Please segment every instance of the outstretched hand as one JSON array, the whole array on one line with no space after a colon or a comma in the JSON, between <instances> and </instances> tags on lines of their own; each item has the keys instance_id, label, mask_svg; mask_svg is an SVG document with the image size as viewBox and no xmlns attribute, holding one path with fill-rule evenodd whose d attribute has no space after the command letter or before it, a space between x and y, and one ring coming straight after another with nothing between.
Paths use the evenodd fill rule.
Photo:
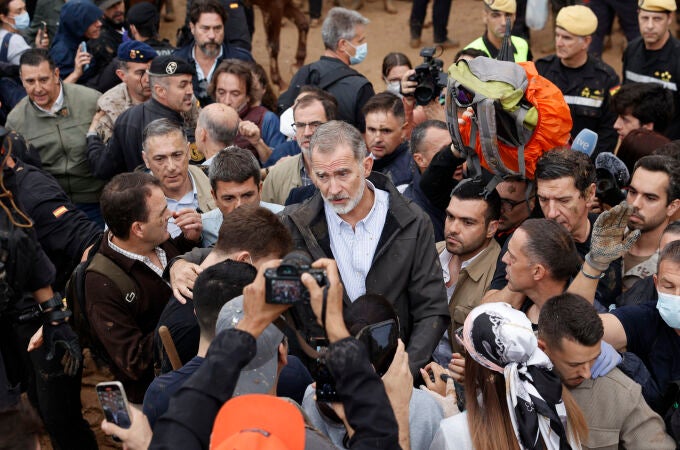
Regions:
<instances>
[{"instance_id":1,"label":"outstretched hand","mask_svg":"<svg viewBox=\"0 0 680 450\"><path fill-rule=\"evenodd\" d=\"M640 230L627 230L628 220L634 211L634 207L623 202L613 208L600 214L595 223L591 235L591 242L590 251L586 256L586 262L592 267L603 272L607 270L611 262L621 257L630 249L640 236Z\"/></svg>"}]
</instances>

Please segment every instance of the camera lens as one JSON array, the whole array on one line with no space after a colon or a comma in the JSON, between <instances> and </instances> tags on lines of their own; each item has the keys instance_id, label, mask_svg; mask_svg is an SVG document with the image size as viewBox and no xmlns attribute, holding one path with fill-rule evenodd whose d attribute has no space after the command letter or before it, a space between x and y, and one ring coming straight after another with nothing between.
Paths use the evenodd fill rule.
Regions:
<instances>
[{"instance_id":1,"label":"camera lens","mask_svg":"<svg viewBox=\"0 0 680 450\"><path fill-rule=\"evenodd\" d=\"M429 103L434 98L435 94L435 86L431 81L427 80L423 80L415 89L414 94L416 101L419 105L425 105Z\"/></svg>"}]
</instances>

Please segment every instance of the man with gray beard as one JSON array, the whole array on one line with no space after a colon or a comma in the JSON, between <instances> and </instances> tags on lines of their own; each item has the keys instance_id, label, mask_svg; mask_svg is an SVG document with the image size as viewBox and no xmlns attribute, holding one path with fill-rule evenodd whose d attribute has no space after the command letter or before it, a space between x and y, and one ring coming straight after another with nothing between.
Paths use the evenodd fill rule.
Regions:
<instances>
[{"instance_id":1,"label":"man with gray beard","mask_svg":"<svg viewBox=\"0 0 680 450\"><path fill-rule=\"evenodd\" d=\"M395 308L399 317L401 337L409 354L410 368L415 378L420 375L418 369L426 364L450 320L441 268L435 246L432 226L428 217L419 207L403 198L386 176L371 171L373 163L361 133L354 127L342 121L330 121L318 127L307 149L303 149L306 159L310 162L312 179L318 190L309 201L287 207L281 214L283 222L291 230L294 246L309 252L313 259L332 258L336 260L345 291L345 302L349 303L366 293L383 295Z\"/></svg>"}]
</instances>

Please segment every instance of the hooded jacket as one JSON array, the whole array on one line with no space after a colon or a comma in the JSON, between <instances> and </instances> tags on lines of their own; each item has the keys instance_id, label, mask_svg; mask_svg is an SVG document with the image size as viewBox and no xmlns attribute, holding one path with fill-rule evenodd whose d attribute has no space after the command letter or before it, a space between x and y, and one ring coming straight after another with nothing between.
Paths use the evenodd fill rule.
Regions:
<instances>
[{"instance_id":1,"label":"hooded jacket","mask_svg":"<svg viewBox=\"0 0 680 450\"><path fill-rule=\"evenodd\" d=\"M103 14L102 10L90 2L83 0L71 0L62 7L59 20L60 25L54 38L53 45L49 52L51 57L59 68L61 78L65 78L75 70L74 61L78 47L80 43L87 40L85 34L90 25L101 18ZM84 81L95 75L93 68L96 66L94 59L89 63L90 69L84 71L83 75L79 81Z\"/></svg>"}]
</instances>

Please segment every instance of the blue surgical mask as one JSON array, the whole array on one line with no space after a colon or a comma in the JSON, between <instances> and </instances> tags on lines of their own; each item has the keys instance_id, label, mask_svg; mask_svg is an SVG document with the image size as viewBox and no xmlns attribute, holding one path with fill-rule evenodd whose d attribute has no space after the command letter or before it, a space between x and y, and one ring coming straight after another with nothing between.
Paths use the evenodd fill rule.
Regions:
<instances>
[{"instance_id":1,"label":"blue surgical mask","mask_svg":"<svg viewBox=\"0 0 680 450\"><path fill-rule=\"evenodd\" d=\"M350 46L356 49L354 56L350 56L350 62L349 60L350 65L355 65L360 63L364 61L367 55L367 43L361 44L355 47L350 42Z\"/></svg>"},{"instance_id":2,"label":"blue surgical mask","mask_svg":"<svg viewBox=\"0 0 680 450\"><path fill-rule=\"evenodd\" d=\"M674 295L657 291L658 296L657 309L665 323L673 329L680 329L680 295Z\"/></svg>"},{"instance_id":3,"label":"blue surgical mask","mask_svg":"<svg viewBox=\"0 0 680 450\"><path fill-rule=\"evenodd\" d=\"M14 17L14 21L15 21L14 27L18 30L23 30L28 28L30 24L30 18L28 12L24 12L24 13L18 15Z\"/></svg>"}]
</instances>

